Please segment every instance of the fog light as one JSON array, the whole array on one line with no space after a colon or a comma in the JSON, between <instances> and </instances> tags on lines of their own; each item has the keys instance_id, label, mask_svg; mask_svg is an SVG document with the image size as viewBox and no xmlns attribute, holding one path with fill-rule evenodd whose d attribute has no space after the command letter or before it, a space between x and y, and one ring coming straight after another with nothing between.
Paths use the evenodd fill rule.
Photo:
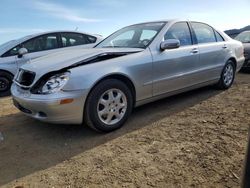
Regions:
<instances>
[{"instance_id":1,"label":"fog light","mask_svg":"<svg viewBox=\"0 0 250 188\"><path fill-rule=\"evenodd\" d=\"M74 99L62 99L60 102L60 104L65 104L72 103Z\"/></svg>"}]
</instances>

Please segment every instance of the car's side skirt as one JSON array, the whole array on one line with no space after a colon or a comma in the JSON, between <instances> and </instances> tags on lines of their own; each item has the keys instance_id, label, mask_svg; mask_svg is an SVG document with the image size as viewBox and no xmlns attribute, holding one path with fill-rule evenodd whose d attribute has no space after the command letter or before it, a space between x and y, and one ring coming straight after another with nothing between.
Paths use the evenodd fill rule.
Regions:
<instances>
[{"instance_id":1,"label":"car's side skirt","mask_svg":"<svg viewBox=\"0 0 250 188\"><path fill-rule=\"evenodd\" d=\"M187 87L177 90L166 93L159 95L146 99L138 101L136 103L135 107L136 107L149 103L165 98L171 96L185 92L196 89L206 86L216 84L219 80L219 78L216 78L218 79L214 79L203 83L201 83L191 86Z\"/></svg>"}]
</instances>

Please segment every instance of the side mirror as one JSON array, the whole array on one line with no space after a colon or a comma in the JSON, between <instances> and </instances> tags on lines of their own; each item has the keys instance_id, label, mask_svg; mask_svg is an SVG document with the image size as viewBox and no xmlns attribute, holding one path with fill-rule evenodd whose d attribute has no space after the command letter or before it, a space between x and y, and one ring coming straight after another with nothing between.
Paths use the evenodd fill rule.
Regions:
<instances>
[{"instance_id":1,"label":"side mirror","mask_svg":"<svg viewBox=\"0 0 250 188\"><path fill-rule=\"evenodd\" d=\"M180 41L176 39L170 39L166 40L162 42L161 41L160 48L162 51L169 49L175 49L180 47Z\"/></svg>"},{"instance_id":2,"label":"side mirror","mask_svg":"<svg viewBox=\"0 0 250 188\"><path fill-rule=\"evenodd\" d=\"M23 56L24 55L28 53L28 50L25 48L20 48L18 51L18 58L22 58Z\"/></svg>"}]
</instances>

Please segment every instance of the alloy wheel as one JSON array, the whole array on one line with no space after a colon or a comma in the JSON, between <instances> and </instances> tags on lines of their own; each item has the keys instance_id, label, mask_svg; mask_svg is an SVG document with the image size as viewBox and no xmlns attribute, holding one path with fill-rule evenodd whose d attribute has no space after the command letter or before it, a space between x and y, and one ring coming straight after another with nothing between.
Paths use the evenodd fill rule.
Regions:
<instances>
[{"instance_id":1,"label":"alloy wheel","mask_svg":"<svg viewBox=\"0 0 250 188\"><path fill-rule=\"evenodd\" d=\"M121 90L113 88L104 92L99 99L97 107L97 111L99 119L104 123L108 125L112 125L118 123L124 116L126 112L127 108L127 100L126 96Z\"/></svg>"},{"instance_id":2,"label":"alloy wheel","mask_svg":"<svg viewBox=\"0 0 250 188\"><path fill-rule=\"evenodd\" d=\"M227 64L224 70L223 75L223 80L225 85L228 86L233 82L234 74L234 69L232 64Z\"/></svg>"}]
</instances>

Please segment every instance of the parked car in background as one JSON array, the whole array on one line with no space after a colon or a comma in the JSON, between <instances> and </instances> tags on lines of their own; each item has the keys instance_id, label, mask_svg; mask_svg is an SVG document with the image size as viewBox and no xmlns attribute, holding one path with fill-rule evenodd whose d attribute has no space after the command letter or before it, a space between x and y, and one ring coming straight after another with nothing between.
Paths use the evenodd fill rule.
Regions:
<instances>
[{"instance_id":1,"label":"parked car in background","mask_svg":"<svg viewBox=\"0 0 250 188\"><path fill-rule=\"evenodd\" d=\"M242 43L232 39L224 33L216 30L212 27L204 23L179 20L169 20L144 23L128 26L116 32L105 39L92 49L85 49L69 50L49 55L32 61L22 66L15 78L11 90L15 106L27 115L40 120L53 123L74 124L80 124L84 122L95 130L107 132L120 128L128 118L133 108L168 96L208 85L215 85L222 89L228 89L233 83L235 74L241 67L244 61L243 48Z\"/></svg>"},{"instance_id":2,"label":"parked car in background","mask_svg":"<svg viewBox=\"0 0 250 188\"><path fill-rule=\"evenodd\" d=\"M240 33L235 39L243 43L244 49L245 63L243 65L242 70L248 70L246 69L250 70L250 31L247 31Z\"/></svg>"},{"instance_id":3,"label":"parked car in background","mask_svg":"<svg viewBox=\"0 0 250 188\"><path fill-rule=\"evenodd\" d=\"M1 45L0 48L0 96L8 93L12 82L13 77L16 73L19 67L21 66L29 60L46 55L49 53L55 52L62 49L71 48L91 48L97 43L101 41L102 37L98 35L95 35L78 32L66 31L59 31L57 32L49 32L36 34L27 36L17 40L13 40ZM27 52L28 53L24 56L21 55Z\"/></svg>"}]
</instances>

